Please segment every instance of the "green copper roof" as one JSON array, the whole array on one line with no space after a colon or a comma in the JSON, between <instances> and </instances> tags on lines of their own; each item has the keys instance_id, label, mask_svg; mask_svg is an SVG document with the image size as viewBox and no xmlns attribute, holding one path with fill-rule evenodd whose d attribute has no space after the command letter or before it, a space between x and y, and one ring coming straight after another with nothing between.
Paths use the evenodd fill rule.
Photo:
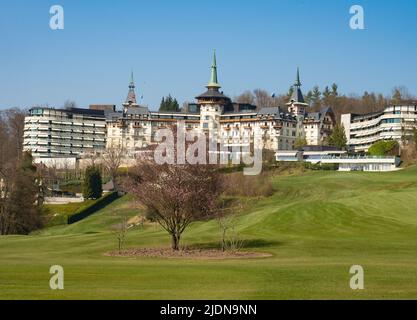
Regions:
<instances>
[{"instance_id":1,"label":"green copper roof","mask_svg":"<svg viewBox=\"0 0 417 320\"><path fill-rule=\"evenodd\" d=\"M217 71L216 53L214 50L213 59L213 63L211 69L211 78L209 84L206 86L209 88L219 88L221 87L218 82Z\"/></svg>"}]
</instances>

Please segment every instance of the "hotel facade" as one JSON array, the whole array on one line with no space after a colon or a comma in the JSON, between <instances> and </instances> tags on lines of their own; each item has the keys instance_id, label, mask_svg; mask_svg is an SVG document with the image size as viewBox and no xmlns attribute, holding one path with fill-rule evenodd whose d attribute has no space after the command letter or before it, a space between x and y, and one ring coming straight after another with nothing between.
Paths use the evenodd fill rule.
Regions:
<instances>
[{"instance_id":1,"label":"hotel facade","mask_svg":"<svg viewBox=\"0 0 417 320\"><path fill-rule=\"evenodd\" d=\"M189 104L179 112L155 112L137 103L133 74L129 86L127 98L123 105L123 110L117 111L114 106L90 107L90 109L74 109L32 108L25 120L24 150L31 151L35 158L79 158L103 152L107 148L122 148L131 156L155 143L155 135L158 129L167 128L181 121L187 130L195 130L201 133L214 132L218 143L225 147L236 147L250 146L254 141L255 133L262 137L264 148L276 151L281 150L294 150L297 139L305 139L309 145L322 145L331 133L336 121L332 108L325 108L319 112L308 112L309 105L305 102L301 89L301 83L298 70L291 98L285 106L267 107L244 104L234 102L220 90L221 86L218 81L216 57L214 53L210 79L205 91L196 97L196 102Z\"/></svg>"},{"instance_id":2,"label":"hotel facade","mask_svg":"<svg viewBox=\"0 0 417 320\"><path fill-rule=\"evenodd\" d=\"M127 98L122 111L106 114L107 132L107 148L124 148L127 152L132 153L153 144L156 131L174 125L180 121L185 124L186 130L196 130L202 133L214 133L218 143L225 147L241 147L251 145L254 141L256 132L262 137L264 148L272 150L294 150L296 139L305 139L309 145L320 145L324 143L331 132L336 122L334 114L331 108L325 108L319 112L307 113L308 104L306 104L302 93L299 72L297 72L297 78L290 101L283 107L261 107L248 104L235 103L220 90L221 86L218 81L216 56L214 54L210 80L206 87L206 91L196 97L196 103L189 104L180 112L154 112L137 104L134 81L132 77Z\"/></svg>"}]
</instances>

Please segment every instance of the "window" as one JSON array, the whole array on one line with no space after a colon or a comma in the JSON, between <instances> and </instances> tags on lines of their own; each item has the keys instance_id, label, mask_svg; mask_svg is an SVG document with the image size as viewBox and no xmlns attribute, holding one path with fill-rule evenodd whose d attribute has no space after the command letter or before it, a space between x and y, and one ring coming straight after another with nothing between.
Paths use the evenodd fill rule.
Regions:
<instances>
[{"instance_id":1,"label":"window","mask_svg":"<svg viewBox=\"0 0 417 320\"><path fill-rule=\"evenodd\" d=\"M386 119L382 120L383 125L384 124L391 123L401 123L401 119Z\"/></svg>"}]
</instances>

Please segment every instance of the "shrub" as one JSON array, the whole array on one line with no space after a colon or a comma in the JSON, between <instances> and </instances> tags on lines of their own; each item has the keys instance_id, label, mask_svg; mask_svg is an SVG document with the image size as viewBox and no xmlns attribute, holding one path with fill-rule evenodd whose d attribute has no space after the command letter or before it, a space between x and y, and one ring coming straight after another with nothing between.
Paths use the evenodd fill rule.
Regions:
<instances>
[{"instance_id":1,"label":"shrub","mask_svg":"<svg viewBox=\"0 0 417 320\"><path fill-rule=\"evenodd\" d=\"M399 151L399 144L397 141L393 140L383 140L375 143L370 147L368 153L373 156L386 156L390 155L394 156L398 155Z\"/></svg>"},{"instance_id":2,"label":"shrub","mask_svg":"<svg viewBox=\"0 0 417 320\"><path fill-rule=\"evenodd\" d=\"M264 173L256 176L246 176L241 173L230 173L225 180L225 194L228 196L235 196L258 197L263 196L265 197L270 196L274 193L274 189L268 175Z\"/></svg>"},{"instance_id":3,"label":"shrub","mask_svg":"<svg viewBox=\"0 0 417 320\"><path fill-rule=\"evenodd\" d=\"M274 166L278 163L277 162L275 154L275 151L269 149L265 149L265 147L262 151L262 158L263 162L266 167L270 166Z\"/></svg>"},{"instance_id":4,"label":"shrub","mask_svg":"<svg viewBox=\"0 0 417 320\"><path fill-rule=\"evenodd\" d=\"M102 187L102 179L100 171L98 167L94 166L90 166L86 168L84 181L83 188L83 195L84 199L97 199L101 197L103 192Z\"/></svg>"}]
</instances>

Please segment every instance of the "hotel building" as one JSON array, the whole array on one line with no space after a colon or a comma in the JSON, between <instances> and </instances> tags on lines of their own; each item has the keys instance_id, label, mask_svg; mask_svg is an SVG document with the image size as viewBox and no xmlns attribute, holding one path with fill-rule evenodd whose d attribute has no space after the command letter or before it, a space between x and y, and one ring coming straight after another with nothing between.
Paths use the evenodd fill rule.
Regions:
<instances>
[{"instance_id":1,"label":"hotel building","mask_svg":"<svg viewBox=\"0 0 417 320\"><path fill-rule=\"evenodd\" d=\"M331 108L326 108L319 112L310 113L306 112L309 106L305 103L301 88L299 73L297 70L297 78L291 98L285 107L266 107L235 103L220 90L221 86L218 81L216 56L214 53L210 80L206 87L206 91L196 97L196 103L190 104L180 112L154 112L137 104L134 81L132 77L127 98L123 106L123 111L106 113L107 131L107 148L118 148L122 147L131 154L153 143L156 130L170 126L180 121L184 122L187 130L195 129L201 132L215 132L218 142L225 147L247 146L254 142L255 131L261 133L265 148L273 150L293 150L295 143L298 138L307 140L308 144L317 145L324 144L327 137L331 132L335 123L335 118Z\"/></svg>"},{"instance_id":2,"label":"hotel building","mask_svg":"<svg viewBox=\"0 0 417 320\"><path fill-rule=\"evenodd\" d=\"M360 115L352 114L342 114L341 121L344 127L348 145L351 151L358 152L367 152L370 147L376 142L382 140L395 140L401 143L405 137L413 135L413 131L417 126L416 122L417 118L417 103L407 105L392 105L380 112Z\"/></svg>"},{"instance_id":3,"label":"hotel building","mask_svg":"<svg viewBox=\"0 0 417 320\"><path fill-rule=\"evenodd\" d=\"M30 109L28 116L25 117L24 134L24 141L23 145L24 151L30 151L34 158L50 158L79 157L83 154L97 151L104 150L106 145L106 130L105 113L112 109L111 105L89 109L72 108L66 109L55 109L47 107L35 107Z\"/></svg>"},{"instance_id":4,"label":"hotel building","mask_svg":"<svg viewBox=\"0 0 417 320\"><path fill-rule=\"evenodd\" d=\"M85 158L94 153L101 153L107 148L123 148L130 156L155 143L155 134L158 129L166 128L182 121L188 130L195 130L201 133L214 132L218 143L225 147L239 147L251 145L254 141L255 133L260 135L264 143L264 147L275 151L282 150L294 150L296 139L305 139L309 145L324 145L336 122L332 108L325 108L319 112L308 112L309 105L305 102L301 89L301 83L298 70L293 92L289 102L285 106L267 107L236 103L222 92L218 80L216 56L214 53L210 80L204 92L196 97L196 102L189 104L179 112L155 112L137 103L133 73L129 86L128 96L121 111L117 111L115 106L90 106L90 109L57 109L41 107L32 108L25 119L24 150L31 151L35 159L40 158L44 159L43 163L47 163L46 159Z\"/></svg>"}]
</instances>

